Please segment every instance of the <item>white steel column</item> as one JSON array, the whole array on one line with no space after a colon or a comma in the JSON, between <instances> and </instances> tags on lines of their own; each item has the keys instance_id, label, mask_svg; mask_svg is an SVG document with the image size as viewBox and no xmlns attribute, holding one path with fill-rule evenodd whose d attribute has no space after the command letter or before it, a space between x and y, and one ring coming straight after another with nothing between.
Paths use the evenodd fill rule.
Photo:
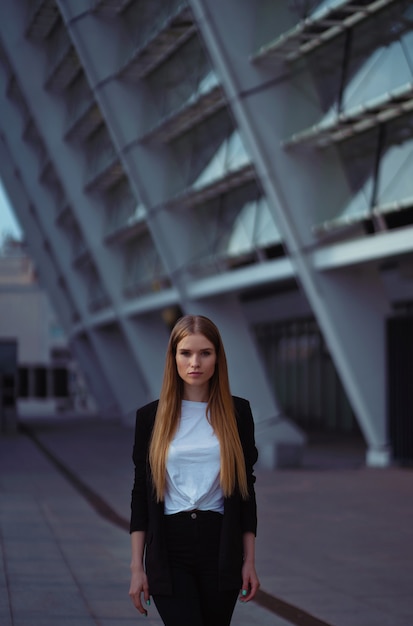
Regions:
<instances>
[{"instance_id":1,"label":"white steel column","mask_svg":"<svg viewBox=\"0 0 413 626\"><path fill-rule=\"evenodd\" d=\"M386 375L384 322L390 308L377 269L359 270L350 269L325 273L317 272L313 265L311 253L317 243L310 231L316 216L322 216L323 209L337 197L346 198L350 193L339 160L333 149L320 154L309 151L298 153L286 152L281 145L300 121L300 127L310 126L320 114L317 96L304 66L295 80L281 72L277 75L271 70L254 66L250 61L264 27L257 18L261 3L211 0L190 0L199 27L213 61L220 75L233 112L250 151L261 181L275 214L299 279L319 323L358 419L368 445L367 463L371 465L386 465L390 462L386 417ZM272 19L286 28L290 19L285 3L272 3Z\"/></svg>"},{"instance_id":2,"label":"white steel column","mask_svg":"<svg viewBox=\"0 0 413 626\"><path fill-rule=\"evenodd\" d=\"M267 466L296 464L300 456L304 438L299 429L293 426L285 416L280 416L280 411L265 372L240 305L236 298L221 296L205 301L188 297L187 285L180 271L190 257L190 243L195 234L185 216L165 206L177 187L177 178L182 175L178 167L178 157L168 145L147 146L142 140L156 104L143 79L136 84L123 84L115 70L113 57L108 53L109 49L114 53L122 36L118 23L107 24L103 30L99 19L91 12L81 12L74 1L68 0L58 0L73 42L80 57L103 115L106 120L124 167L137 194L142 200L147 211L147 225L160 255L167 269L173 285L178 290L181 308L188 313L197 313L209 315L223 331L230 360L234 391L251 399L257 423L257 436L260 442L261 464Z\"/></svg>"},{"instance_id":3,"label":"white steel column","mask_svg":"<svg viewBox=\"0 0 413 626\"><path fill-rule=\"evenodd\" d=\"M218 298L200 300L193 304L195 312L212 318L220 328L227 356L232 393L249 399L254 416L256 428L256 437L260 455L259 460L260 466L269 468L274 467L293 466L299 464L302 448L305 442L305 437L280 409L268 379L254 339L246 322L245 315L237 298L231 295Z\"/></svg>"},{"instance_id":4,"label":"white steel column","mask_svg":"<svg viewBox=\"0 0 413 626\"><path fill-rule=\"evenodd\" d=\"M4 138L0 142L0 164L3 182L24 231L31 234L28 238L28 245L31 253L36 262L36 268L39 274L40 282L53 297L53 302L60 321L68 336L71 349L85 375L91 391L96 398L102 414L117 414L118 410L116 402L112 393L112 388L105 377L95 353L90 347L86 352L83 347L86 339L79 337L70 340L70 334L73 321L71 317L74 311L72 302L69 294L62 279L63 274L57 265L52 262L44 246L45 236L40 229L39 222L35 217L33 204L30 200L21 177L17 176L18 169L14 162L11 152L7 149ZM1 100L2 111L6 110L5 104ZM59 255L58 261L62 264L63 260Z\"/></svg>"},{"instance_id":5,"label":"white steel column","mask_svg":"<svg viewBox=\"0 0 413 626\"><path fill-rule=\"evenodd\" d=\"M0 28L3 43L13 62L13 68L48 151L53 157L53 165L58 175L81 229L89 255L96 267L109 299L108 305L117 313L121 300L121 269L117 256L105 248L102 236L104 224L103 211L98 198L92 196L85 191L85 178L86 156L84 152L64 141L65 123L65 111L59 96L49 92L43 87L46 68L44 52L25 37L25 22L26 6L24 2L8 2L2 9L2 17ZM153 397L151 369L153 361L149 359L144 370L137 367L135 345L130 341L127 348L133 351L135 362L135 382L136 406ZM83 285L78 289L71 287L72 296L78 299L82 315L81 326L90 329L94 323L94 315L87 313L87 297ZM97 344L92 334L91 343L98 352L98 358L106 374L107 380L111 380L112 371L111 354L104 341ZM57 257L68 244L61 248L55 237L50 237L49 243ZM57 233L57 229L51 214L43 218L45 228L49 228ZM129 374L130 359L116 362L116 367L125 371L125 376ZM118 406L122 407L124 400L123 393L112 384L112 389L117 398ZM123 334L122 318L118 314L117 319L121 326ZM73 276L72 267L67 276Z\"/></svg>"}]
</instances>

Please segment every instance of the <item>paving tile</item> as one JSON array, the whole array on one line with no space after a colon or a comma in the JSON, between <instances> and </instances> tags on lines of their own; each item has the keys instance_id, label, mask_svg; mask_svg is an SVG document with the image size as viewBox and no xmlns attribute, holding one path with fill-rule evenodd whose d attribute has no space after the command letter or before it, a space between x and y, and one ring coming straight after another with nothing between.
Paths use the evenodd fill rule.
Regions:
<instances>
[{"instance_id":1,"label":"paving tile","mask_svg":"<svg viewBox=\"0 0 413 626\"><path fill-rule=\"evenodd\" d=\"M401 469L366 470L359 450L326 450L320 449L308 451L306 468L297 470L257 471L257 493L259 516L257 547L257 565L263 590L312 614L334 626L413 626L413 607L411 585L413 578L413 472ZM26 436L0 439L0 626L135 626L140 623L158 626L162 623L154 606L150 607L148 619L139 615L128 598L129 570L129 537L126 530L105 520ZM88 486L102 498L127 522L132 475L131 451L133 431L114 423L70 422L60 425L45 423L34 425L41 442ZM246 605L237 602L232 626L288 626L289 622L253 602Z\"/></svg>"},{"instance_id":2,"label":"paving tile","mask_svg":"<svg viewBox=\"0 0 413 626\"><path fill-rule=\"evenodd\" d=\"M291 623L286 621L254 603L255 602L244 603L238 602L235 608L231 626L291 626Z\"/></svg>"},{"instance_id":3,"label":"paving tile","mask_svg":"<svg viewBox=\"0 0 413 626\"><path fill-rule=\"evenodd\" d=\"M338 612L329 612L328 617L328 622L337 626L412 626L412 618L400 618L396 617L391 613L384 613L375 609L367 609L359 609L357 612L349 611L342 609Z\"/></svg>"},{"instance_id":4,"label":"paving tile","mask_svg":"<svg viewBox=\"0 0 413 626\"><path fill-rule=\"evenodd\" d=\"M88 617L83 616L81 617L76 616L74 617L61 615L56 622L56 616L51 616L38 614L34 614L30 612L22 612L13 617L13 626L58 626L83 626L96 626L96 621L92 616Z\"/></svg>"},{"instance_id":5,"label":"paving tile","mask_svg":"<svg viewBox=\"0 0 413 626\"><path fill-rule=\"evenodd\" d=\"M13 626L11 615L9 610L3 610L0 606L0 624L3 626Z\"/></svg>"}]
</instances>

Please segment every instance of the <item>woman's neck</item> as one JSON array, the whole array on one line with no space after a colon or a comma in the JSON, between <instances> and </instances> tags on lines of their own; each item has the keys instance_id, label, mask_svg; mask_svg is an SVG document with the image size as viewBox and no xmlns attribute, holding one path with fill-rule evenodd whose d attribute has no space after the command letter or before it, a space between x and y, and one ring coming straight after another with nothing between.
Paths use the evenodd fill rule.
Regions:
<instances>
[{"instance_id":1,"label":"woman's neck","mask_svg":"<svg viewBox=\"0 0 413 626\"><path fill-rule=\"evenodd\" d=\"M206 389L201 387L200 388L194 387L189 387L185 386L183 392L183 399L194 402L208 402L209 398L209 388Z\"/></svg>"}]
</instances>

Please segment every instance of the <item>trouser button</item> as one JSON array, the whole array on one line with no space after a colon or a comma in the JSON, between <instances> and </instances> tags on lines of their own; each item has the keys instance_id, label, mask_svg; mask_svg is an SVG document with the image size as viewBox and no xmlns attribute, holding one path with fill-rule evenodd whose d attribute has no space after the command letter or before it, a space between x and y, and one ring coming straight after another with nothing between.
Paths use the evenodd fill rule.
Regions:
<instances>
[{"instance_id":1,"label":"trouser button","mask_svg":"<svg viewBox=\"0 0 413 626\"><path fill-rule=\"evenodd\" d=\"M198 518L197 517L197 514L194 512L191 513L191 518L194 519Z\"/></svg>"}]
</instances>

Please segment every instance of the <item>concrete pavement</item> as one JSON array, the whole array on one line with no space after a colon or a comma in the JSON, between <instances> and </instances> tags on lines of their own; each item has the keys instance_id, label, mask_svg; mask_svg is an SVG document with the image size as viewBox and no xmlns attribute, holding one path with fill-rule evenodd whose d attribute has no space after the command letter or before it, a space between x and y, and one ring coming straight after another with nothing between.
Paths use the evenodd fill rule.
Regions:
<instances>
[{"instance_id":1,"label":"concrete pavement","mask_svg":"<svg viewBox=\"0 0 413 626\"><path fill-rule=\"evenodd\" d=\"M129 579L129 536L127 530L132 473L131 452L133 430L115 422L73 418L69 420L36 420L28 423L30 433L0 438L0 626L131 626L141 622L160 626L161 622L154 606L150 607L148 618L140 617L127 596ZM236 605L233 626L413 626L413 471L406 469L366 469L363 465L364 452L360 446L309 447L301 470L257 471L257 492L259 515L257 562L262 588L257 602Z\"/></svg>"}]
</instances>

